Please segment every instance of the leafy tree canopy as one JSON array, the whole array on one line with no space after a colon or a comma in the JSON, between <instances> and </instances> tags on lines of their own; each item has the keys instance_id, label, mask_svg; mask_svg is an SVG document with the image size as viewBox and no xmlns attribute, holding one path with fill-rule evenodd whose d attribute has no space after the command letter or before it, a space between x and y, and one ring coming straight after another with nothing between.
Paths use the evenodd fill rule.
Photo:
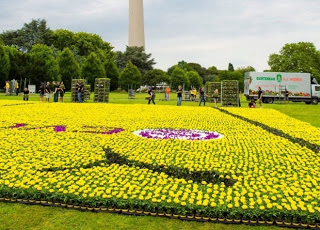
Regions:
<instances>
[{"instance_id":1,"label":"leafy tree canopy","mask_svg":"<svg viewBox=\"0 0 320 230\"><path fill-rule=\"evenodd\" d=\"M25 23L23 27L20 29L16 30L6 31L1 34L0 35L0 39L3 40L4 44L7 45L11 46L12 45L16 47L20 50L24 52L26 52L30 51L33 45L38 44L44 44L50 46L52 43L53 39L53 35L51 30L47 27L47 23L45 19L40 19L36 20L32 19L33 20L29 23Z\"/></svg>"},{"instance_id":2,"label":"leafy tree canopy","mask_svg":"<svg viewBox=\"0 0 320 230\"><path fill-rule=\"evenodd\" d=\"M188 89L189 87L189 81L186 75L186 71L177 66L178 67L175 67L171 75L171 85L173 89L176 88L178 88L178 85L185 86L185 89Z\"/></svg>"},{"instance_id":3,"label":"leafy tree canopy","mask_svg":"<svg viewBox=\"0 0 320 230\"><path fill-rule=\"evenodd\" d=\"M74 79L79 79L81 74L81 70L79 65L70 49L68 48L64 48L64 50L60 53L58 57L58 61L60 69L61 80L63 81L65 86L67 90L71 89L71 80Z\"/></svg>"},{"instance_id":4,"label":"leafy tree canopy","mask_svg":"<svg viewBox=\"0 0 320 230\"><path fill-rule=\"evenodd\" d=\"M117 89L118 89L119 85L119 76L120 74L118 68L115 63L114 61L108 61L110 62L106 62L105 65L106 76L110 79L110 90L113 91Z\"/></svg>"},{"instance_id":5,"label":"leafy tree canopy","mask_svg":"<svg viewBox=\"0 0 320 230\"><path fill-rule=\"evenodd\" d=\"M121 88L127 91L132 85L132 87L135 86L135 88L139 88L141 86L142 80L141 72L139 70L135 65L134 66L130 60L127 65L122 71L120 75L119 81Z\"/></svg>"},{"instance_id":6,"label":"leafy tree canopy","mask_svg":"<svg viewBox=\"0 0 320 230\"><path fill-rule=\"evenodd\" d=\"M234 70L233 64L231 63L229 63L228 67L228 71L229 71L233 72Z\"/></svg>"},{"instance_id":7,"label":"leafy tree canopy","mask_svg":"<svg viewBox=\"0 0 320 230\"><path fill-rule=\"evenodd\" d=\"M143 74L148 71L153 69L153 66L156 64L153 57L152 59L150 54L145 53L145 51L144 47L132 47L126 46L126 51L122 52L119 51L117 52L116 63L119 69L120 70L124 69L127 65L128 62L130 62L138 68L142 74Z\"/></svg>"},{"instance_id":8,"label":"leafy tree canopy","mask_svg":"<svg viewBox=\"0 0 320 230\"><path fill-rule=\"evenodd\" d=\"M10 69L10 60L8 55L4 47L5 46L0 45L0 83L2 88L3 86L5 81L8 80L9 73Z\"/></svg>"},{"instance_id":9,"label":"leafy tree canopy","mask_svg":"<svg viewBox=\"0 0 320 230\"><path fill-rule=\"evenodd\" d=\"M92 53L88 55L88 56L85 60L82 65L82 70L81 72L82 78L87 79L88 82L91 86L92 91L93 90L96 78L105 78L106 76L106 74L104 66L97 55L94 53Z\"/></svg>"},{"instance_id":10,"label":"leafy tree canopy","mask_svg":"<svg viewBox=\"0 0 320 230\"><path fill-rule=\"evenodd\" d=\"M33 82L34 83L39 84L43 81L59 81L61 80L59 72L59 66L57 61L54 56L53 52L51 48L45 45L41 44L37 44L32 47L28 56L27 68L28 76Z\"/></svg>"},{"instance_id":11,"label":"leafy tree canopy","mask_svg":"<svg viewBox=\"0 0 320 230\"><path fill-rule=\"evenodd\" d=\"M190 86L195 88L198 89L201 87L203 82L202 79L199 74L195 71L189 71L187 74L187 75L189 82Z\"/></svg>"},{"instance_id":12,"label":"leafy tree canopy","mask_svg":"<svg viewBox=\"0 0 320 230\"><path fill-rule=\"evenodd\" d=\"M304 72L313 74L313 76L317 78L318 82L320 79L320 51L317 50L313 43L307 42L300 42L296 43L285 44L281 49L279 54L270 54L268 63L271 68L271 71L280 72Z\"/></svg>"},{"instance_id":13,"label":"leafy tree canopy","mask_svg":"<svg viewBox=\"0 0 320 230\"><path fill-rule=\"evenodd\" d=\"M160 83L164 82L168 84L170 83L170 78L167 74L167 73L159 69L152 69L154 70L150 70L145 73L142 78L142 82L144 85L155 86Z\"/></svg>"}]
</instances>

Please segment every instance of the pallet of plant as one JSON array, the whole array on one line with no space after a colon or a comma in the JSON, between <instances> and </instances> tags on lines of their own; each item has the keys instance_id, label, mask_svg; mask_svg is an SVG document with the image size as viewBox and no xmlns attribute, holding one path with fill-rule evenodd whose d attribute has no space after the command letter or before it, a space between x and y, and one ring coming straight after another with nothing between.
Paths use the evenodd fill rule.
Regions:
<instances>
[{"instance_id":1,"label":"pallet of plant","mask_svg":"<svg viewBox=\"0 0 320 230\"><path fill-rule=\"evenodd\" d=\"M220 91L222 92L221 95L222 106L227 107L238 107L239 105L239 85L238 81L232 80L224 80L223 82L222 80L221 86L222 90Z\"/></svg>"},{"instance_id":2,"label":"pallet of plant","mask_svg":"<svg viewBox=\"0 0 320 230\"><path fill-rule=\"evenodd\" d=\"M110 84L110 79L106 78L97 78L96 80L95 78L94 96L94 102L100 102L107 103L109 102Z\"/></svg>"},{"instance_id":3,"label":"pallet of plant","mask_svg":"<svg viewBox=\"0 0 320 230\"><path fill-rule=\"evenodd\" d=\"M218 89L218 93L217 97L220 98L221 96L221 82L207 82L205 85L205 91L208 96L208 99L207 100L212 101L215 99L213 98L217 95L215 93L216 89Z\"/></svg>"},{"instance_id":4,"label":"pallet of plant","mask_svg":"<svg viewBox=\"0 0 320 230\"><path fill-rule=\"evenodd\" d=\"M71 101L74 102L78 102L78 84L81 84L83 86L82 97L83 101L86 101L90 99L90 84L89 87L89 91L88 89L87 80L85 79L72 79L71 86Z\"/></svg>"}]
</instances>

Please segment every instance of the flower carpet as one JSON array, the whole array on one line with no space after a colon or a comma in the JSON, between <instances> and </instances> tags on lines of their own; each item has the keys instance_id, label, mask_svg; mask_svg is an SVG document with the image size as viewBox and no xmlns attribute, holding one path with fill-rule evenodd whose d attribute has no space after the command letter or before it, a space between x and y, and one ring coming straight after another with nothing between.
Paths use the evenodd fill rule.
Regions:
<instances>
[{"instance_id":1,"label":"flower carpet","mask_svg":"<svg viewBox=\"0 0 320 230\"><path fill-rule=\"evenodd\" d=\"M229 114L217 109L187 107L135 105L38 103L20 105L16 102L0 101L0 200L5 201L45 204L92 210L175 217L183 219L288 225L301 227L307 226L316 228L320 223L320 157L318 152L303 143L309 143L318 147L320 130L308 124L288 117L276 111L264 109L256 117L256 110L238 109L227 109ZM234 115L258 121L265 126L255 125ZM269 131L267 127L285 132L286 136L277 135ZM298 138L306 141L301 144L290 141ZM267 117L272 117L273 122L268 121ZM292 129L299 130L292 134Z\"/></svg>"}]
</instances>

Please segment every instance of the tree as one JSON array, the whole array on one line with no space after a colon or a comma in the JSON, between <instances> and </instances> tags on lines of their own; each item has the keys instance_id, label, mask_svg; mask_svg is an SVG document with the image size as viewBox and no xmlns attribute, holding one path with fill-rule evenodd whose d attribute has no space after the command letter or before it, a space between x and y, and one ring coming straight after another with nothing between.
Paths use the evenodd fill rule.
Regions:
<instances>
[{"instance_id":1,"label":"tree","mask_svg":"<svg viewBox=\"0 0 320 230\"><path fill-rule=\"evenodd\" d=\"M202 79L199 74L195 71L191 71L187 73L187 75L189 82L190 86L195 88L198 89L202 86Z\"/></svg>"},{"instance_id":2,"label":"tree","mask_svg":"<svg viewBox=\"0 0 320 230\"><path fill-rule=\"evenodd\" d=\"M23 27L21 29L14 31L6 31L1 34L0 37L3 41L5 45L11 46L12 45L16 47L20 50L25 52L29 52L33 45L38 44L44 44L50 47L53 41L53 35L51 30L47 26L46 20L44 19L40 19L36 20L32 19L33 20L29 23L25 23Z\"/></svg>"},{"instance_id":3,"label":"tree","mask_svg":"<svg viewBox=\"0 0 320 230\"><path fill-rule=\"evenodd\" d=\"M9 58L10 64L10 69L8 79L19 79L25 76L26 71L25 70L26 63L25 54L21 52L16 48L12 46L5 46L6 53L7 53Z\"/></svg>"},{"instance_id":4,"label":"tree","mask_svg":"<svg viewBox=\"0 0 320 230\"><path fill-rule=\"evenodd\" d=\"M5 50L4 46L0 45L0 85L2 88L4 84L8 79L10 68L10 62L9 57Z\"/></svg>"},{"instance_id":5,"label":"tree","mask_svg":"<svg viewBox=\"0 0 320 230\"><path fill-rule=\"evenodd\" d=\"M209 74L206 68L202 67L200 64L196 63L188 63L188 64L193 70L199 74L201 78L203 78L207 75Z\"/></svg>"},{"instance_id":6,"label":"tree","mask_svg":"<svg viewBox=\"0 0 320 230\"><path fill-rule=\"evenodd\" d=\"M74 33L71 31L63 29L59 29L54 31L53 32L53 45L58 49L61 51L63 51L65 47L66 48L72 49L75 44L74 37Z\"/></svg>"},{"instance_id":7,"label":"tree","mask_svg":"<svg viewBox=\"0 0 320 230\"><path fill-rule=\"evenodd\" d=\"M127 91L128 91L129 87L133 86L137 86L135 87L138 88L141 86L142 80L141 72L139 70L133 63L129 61L127 65L122 71L120 75L119 81L121 88Z\"/></svg>"},{"instance_id":8,"label":"tree","mask_svg":"<svg viewBox=\"0 0 320 230\"><path fill-rule=\"evenodd\" d=\"M189 81L186 75L186 71L178 67L177 68L176 66L171 75L171 84L172 88L177 88L179 84L180 85L182 86L185 85L185 88L189 89Z\"/></svg>"},{"instance_id":9,"label":"tree","mask_svg":"<svg viewBox=\"0 0 320 230\"><path fill-rule=\"evenodd\" d=\"M85 60L82 66L82 70L81 72L82 78L87 79L88 82L91 86L92 91L94 89L95 79L98 78L105 78L106 76L106 74L104 66L98 57L95 53L91 53Z\"/></svg>"},{"instance_id":10,"label":"tree","mask_svg":"<svg viewBox=\"0 0 320 230\"><path fill-rule=\"evenodd\" d=\"M119 85L119 76L120 74L118 69L114 61L108 61L110 62L106 62L105 65L106 76L110 79L110 90L113 91L117 89L118 89Z\"/></svg>"},{"instance_id":11,"label":"tree","mask_svg":"<svg viewBox=\"0 0 320 230\"><path fill-rule=\"evenodd\" d=\"M247 67L240 67L235 70L239 72L242 74L243 75L247 72L255 72L256 71L254 67L250 66L245 66Z\"/></svg>"},{"instance_id":12,"label":"tree","mask_svg":"<svg viewBox=\"0 0 320 230\"><path fill-rule=\"evenodd\" d=\"M145 47L131 47L127 46L125 52L117 52L116 63L119 69L121 70L126 67L126 66L129 61L139 69L142 74L143 74L149 70L152 70L154 65L156 64L153 58L151 58L151 54L146 54L144 48Z\"/></svg>"},{"instance_id":13,"label":"tree","mask_svg":"<svg viewBox=\"0 0 320 230\"><path fill-rule=\"evenodd\" d=\"M218 75L219 71L218 70L215 66L212 66L208 68L207 71L209 75Z\"/></svg>"},{"instance_id":14,"label":"tree","mask_svg":"<svg viewBox=\"0 0 320 230\"><path fill-rule=\"evenodd\" d=\"M71 83L72 79L79 79L81 74L81 70L79 65L77 61L75 59L73 54L69 48L65 48L59 55L58 58L58 62L60 69L60 73L62 81L64 81L64 86L65 84L66 89L71 89Z\"/></svg>"},{"instance_id":15,"label":"tree","mask_svg":"<svg viewBox=\"0 0 320 230\"><path fill-rule=\"evenodd\" d=\"M231 63L229 63L228 67L228 71L229 71L233 72L234 70L233 64Z\"/></svg>"},{"instance_id":16,"label":"tree","mask_svg":"<svg viewBox=\"0 0 320 230\"><path fill-rule=\"evenodd\" d=\"M153 69L155 70L150 70L145 73L142 78L142 82L144 85L155 86L160 83L162 83L164 82L168 84L170 83L170 77L163 71L159 69Z\"/></svg>"},{"instance_id":17,"label":"tree","mask_svg":"<svg viewBox=\"0 0 320 230\"><path fill-rule=\"evenodd\" d=\"M30 78L35 84L39 84L44 81L60 81L61 79L59 73L59 67L58 63L53 54L53 51L48 46L41 44L37 44L32 47L28 56L27 57L27 75L26 77Z\"/></svg>"},{"instance_id":18,"label":"tree","mask_svg":"<svg viewBox=\"0 0 320 230\"><path fill-rule=\"evenodd\" d=\"M271 68L271 71L278 72L304 72L313 74L313 76L317 78L318 82L320 79L320 51L317 50L313 43L307 42L301 42L297 43L285 44L282 48L279 54L270 54L268 63Z\"/></svg>"}]
</instances>

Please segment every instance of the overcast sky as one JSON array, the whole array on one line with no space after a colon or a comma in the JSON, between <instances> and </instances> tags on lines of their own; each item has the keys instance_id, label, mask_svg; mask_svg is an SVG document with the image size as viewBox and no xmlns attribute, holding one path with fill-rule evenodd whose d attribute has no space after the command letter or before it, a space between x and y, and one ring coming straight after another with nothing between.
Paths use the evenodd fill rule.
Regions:
<instances>
[{"instance_id":1,"label":"overcast sky","mask_svg":"<svg viewBox=\"0 0 320 230\"><path fill-rule=\"evenodd\" d=\"M278 53L284 44L302 41L313 42L318 50L320 46L320 0L314 0L181 0L144 0L146 51L151 54L157 63L156 67L164 70L182 60L189 62L196 62L205 67L215 66L219 69L227 69L229 61L233 64L235 68L251 65L259 72L269 68L267 63L270 53ZM128 43L128 22L129 0L0 0L0 31L20 29L24 23L29 22L33 19L46 19L49 27L54 30L62 28L76 32L81 31L98 34L106 41L110 42L114 46L116 51L123 51Z\"/></svg>"}]
</instances>

